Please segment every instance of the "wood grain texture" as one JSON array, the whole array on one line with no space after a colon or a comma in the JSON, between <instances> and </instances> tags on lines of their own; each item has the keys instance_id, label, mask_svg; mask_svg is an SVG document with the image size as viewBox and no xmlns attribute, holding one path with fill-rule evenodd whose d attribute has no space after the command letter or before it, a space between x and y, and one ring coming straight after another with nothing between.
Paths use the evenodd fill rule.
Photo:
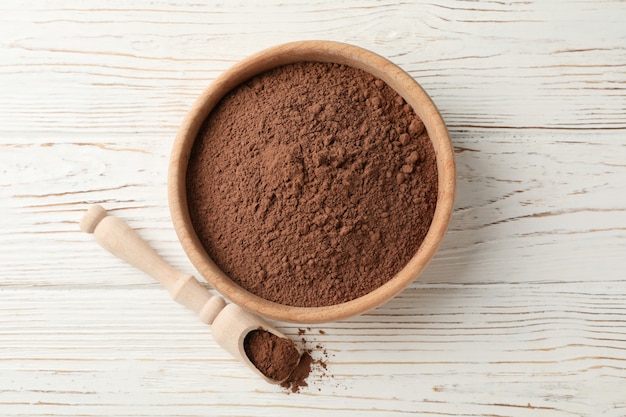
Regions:
<instances>
[{"instance_id":1,"label":"wood grain texture","mask_svg":"<svg viewBox=\"0 0 626 417\"><path fill-rule=\"evenodd\" d=\"M430 3L357 1L279 2L62 1L56 2L7 0L0 4L0 409L3 416L259 416L263 415L466 416L626 416L626 34L626 3L619 1L488 1L438 0ZM459 188L450 229L436 257L417 282L387 304L359 318L310 328L306 334L315 356L328 355L327 376L318 368L301 394L289 394L262 381L212 342L208 329L150 279L106 253L77 227L83 210L97 202L126 220L169 262L186 273L195 273L176 239L167 209L166 172L172 142L184 114L201 90L231 64L254 52L279 43L302 39L327 39L353 43L386 56L409 72L429 92L448 124L456 152ZM276 323L285 334L297 339L298 326Z\"/></svg>"}]
</instances>

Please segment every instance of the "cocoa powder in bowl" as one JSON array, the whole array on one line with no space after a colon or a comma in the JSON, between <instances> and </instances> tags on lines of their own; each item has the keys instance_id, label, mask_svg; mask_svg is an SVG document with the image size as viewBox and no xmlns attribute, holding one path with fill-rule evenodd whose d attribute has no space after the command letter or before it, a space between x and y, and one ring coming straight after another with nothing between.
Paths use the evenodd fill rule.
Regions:
<instances>
[{"instance_id":1,"label":"cocoa powder in bowl","mask_svg":"<svg viewBox=\"0 0 626 417\"><path fill-rule=\"evenodd\" d=\"M313 307L336 305L361 297L384 284L403 268L419 248L429 229L437 203L437 164L432 144L422 122L403 98L381 80L364 71L344 65L316 62L298 62L274 68L250 79L228 93L209 114L197 134L187 166L186 193L191 222L206 252L221 270L244 289L264 299L288 306Z\"/></svg>"}]
</instances>

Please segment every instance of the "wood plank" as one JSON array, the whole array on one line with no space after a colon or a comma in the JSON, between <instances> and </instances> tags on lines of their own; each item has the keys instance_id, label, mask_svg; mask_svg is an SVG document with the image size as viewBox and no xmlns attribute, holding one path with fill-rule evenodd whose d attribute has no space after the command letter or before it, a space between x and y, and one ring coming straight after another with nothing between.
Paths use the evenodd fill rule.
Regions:
<instances>
[{"instance_id":1,"label":"wood plank","mask_svg":"<svg viewBox=\"0 0 626 417\"><path fill-rule=\"evenodd\" d=\"M0 347L0 408L3 416L152 416L249 415L478 416L626 416L626 255L626 50L625 1L500 1L438 0L431 2L281 2L99 1L22 2L10 0L0 3ZM148 277L110 256L77 227L82 211L96 201L126 220L174 266L194 274L170 224L166 192L167 162L178 124L199 92L230 64L267 46L299 39L329 39L353 43L389 57L422 84L437 103L450 129L458 165L458 194L450 230L435 259L420 278L391 302L358 318L310 327L277 323L277 327L298 341L301 327L314 355L328 361L328 370L316 369L303 392L294 395L260 380L215 345L208 329Z\"/></svg>"}]
</instances>

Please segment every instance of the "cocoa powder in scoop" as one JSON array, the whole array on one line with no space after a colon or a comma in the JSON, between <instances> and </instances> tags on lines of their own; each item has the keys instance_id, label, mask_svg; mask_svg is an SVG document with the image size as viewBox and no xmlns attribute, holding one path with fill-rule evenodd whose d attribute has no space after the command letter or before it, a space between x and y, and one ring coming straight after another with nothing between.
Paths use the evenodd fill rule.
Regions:
<instances>
[{"instance_id":1,"label":"cocoa powder in scoop","mask_svg":"<svg viewBox=\"0 0 626 417\"><path fill-rule=\"evenodd\" d=\"M300 361L300 355L294 344L291 340L279 337L263 329L257 329L248 333L244 339L244 350L247 356L256 368L267 377L277 381L284 381L293 373Z\"/></svg>"},{"instance_id":2,"label":"cocoa powder in scoop","mask_svg":"<svg viewBox=\"0 0 626 417\"><path fill-rule=\"evenodd\" d=\"M312 62L304 62L279 67L250 79L225 96L203 123L193 146L187 172L187 196L192 223L209 256L234 281L247 290L265 299L292 306L326 306L348 301L368 293L382 285L399 272L416 252L428 231L436 205L437 173L434 151L423 124L408 104L384 82L363 71L343 65Z\"/></svg>"}]
</instances>

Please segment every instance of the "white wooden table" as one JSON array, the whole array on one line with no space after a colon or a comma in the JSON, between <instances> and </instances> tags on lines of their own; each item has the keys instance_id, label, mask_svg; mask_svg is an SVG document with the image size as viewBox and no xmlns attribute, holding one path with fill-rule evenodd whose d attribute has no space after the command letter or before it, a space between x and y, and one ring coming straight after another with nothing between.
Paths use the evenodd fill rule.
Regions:
<instances>
[{"instance_id":1,"label":"white wooden table","mask_svg":"<svg viewBox=\"0 0 626 417\"><path fill-rule=\"evenodd\" d=\"M0 416L207 416L211 415L366 416L626 416L626 3L622 1L484 1L437 0L433 2L307 1L208 2L68 0L54 2L5 0L0 5ZM328 375L312 374L309 387L295 395L265 383L215 345L208 329L148 277L103 251L90 236L79 232L77 222L89 204L100 203L130 223L174 266L195 274L178 242L170 222L165 191L170 147L182 117L200 91L232 63L267 46L300 39L328 39L352 43L379 53L399 64L426 88L443 113L456 149L459 189L450 230L437 256L420 279L388 304L362 317L313 327L306 332L311 345L322 344L328 353ZM276 324L294 339L302 326Z\"/></svg>"}]
</instances>

